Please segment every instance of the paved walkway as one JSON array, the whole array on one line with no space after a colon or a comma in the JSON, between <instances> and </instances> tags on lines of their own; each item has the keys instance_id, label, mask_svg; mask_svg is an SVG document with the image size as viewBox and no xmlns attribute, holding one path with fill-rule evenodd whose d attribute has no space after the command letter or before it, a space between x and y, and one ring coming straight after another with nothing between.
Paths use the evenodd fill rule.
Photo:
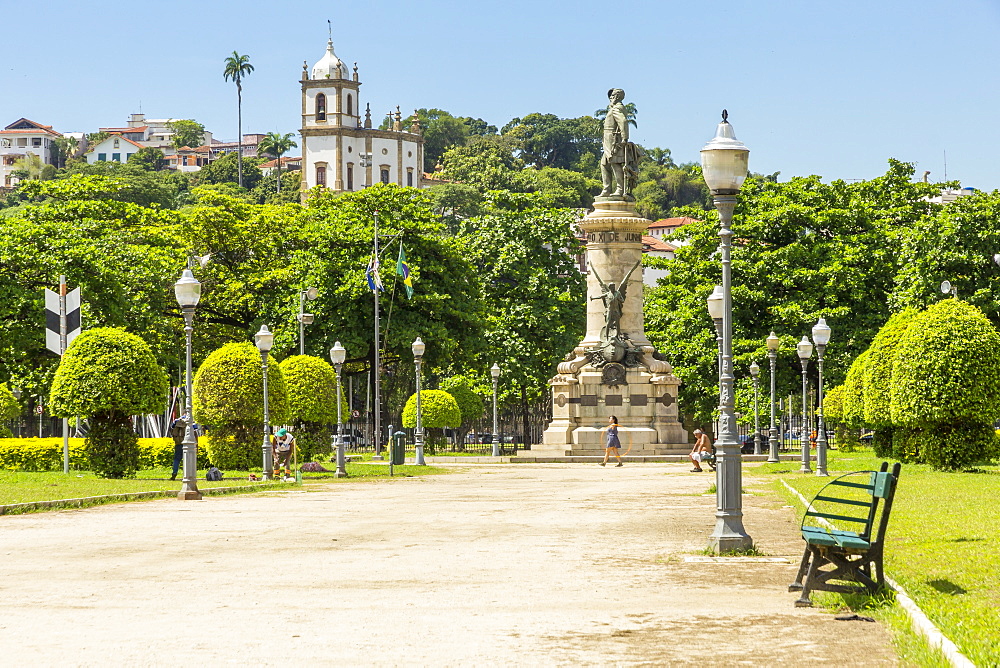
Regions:
<instances>
[{"instance_id":1,"label":"paved walkway","mask_svg":"<svg viewBox=\"0 0 1000 668\"><path fill-rule=\"evenodd\" d=\"M157 501L0 518L0 644L3 664L112 666L197 664L306 665L895 665L886 633L874 623L840 622L821 610L795 609L786 585L792 578L801 546L791 514L774 495L745 496L746 526L764 552L790 557L791 564L686 563L685 559L702 549L714 523L714 497L702 496L714 478L687 473L683 464L644 464L616 468L574 464L457 466L451 475L309 486L308 490L206 499L201 502Z\"/></svg>"}]
</instances>

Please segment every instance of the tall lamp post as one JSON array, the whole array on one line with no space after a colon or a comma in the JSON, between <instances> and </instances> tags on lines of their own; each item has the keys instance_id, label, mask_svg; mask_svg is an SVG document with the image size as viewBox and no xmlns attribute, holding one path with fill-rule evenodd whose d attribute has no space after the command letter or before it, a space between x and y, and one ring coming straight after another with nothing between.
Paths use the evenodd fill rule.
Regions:
<instances>
[{"instance_id":1,"label":"tall lamp post","mask_svg":"<svg viewBox=\"0 0 1000 668\"><path fill-rule=\"evenodd\" d=\"M754 454L758 455L762 454L762 446L761 442L762 438L759 425L759 413L758 409L759 401L759 380L760 368L754 360L750 367L750 371L752 378L754 389Z\"/></svg>"},{"instance_id":2,"label":"tall lamp post","mask_svg":"<svg viewBox=\"0 0 1000 668\"><path fill-rule=\"evenodd\" d=\"M808 390L807 381L807 373L808 363L813 351L813 345L805 335L802 339L797 345L797 354L800 360L802 369L802 413L800 425L800 439L802 451L802 461L800 472L805 473L811 473L810 460L810 448L807 430L807 419L808 409L807 394Z\"/></svg>"},{"instance_id":3,"label":"tall lamp post","mask_svg":"<svg viewBox=\"0 0 1000 668\"><path fill-rule=\"evenodd\" d=\"M337 381L336 402L337 400L337 422L336 459L336 470L335 477L342 478L347 476L345 464L345 448L343 434L342 398L341 385L341 376L342 366L346 358L346 350L339 341L336 341L334 346L330 350L330 357L335 369Z\"/></svg>"},{"instance_id":4,"label":"tall lamp post","mask_svg":"<svg viewBox=\"0 0 1000 668\"><path fill-rule=\"evenodd\" d=\"M497 404L498 390L498 383L501 373L501 369L497 363L494 363L490 370L492 378L493 392L493 418L492 422L493 440L492 457L500 457L500 436L498 432Z\"/></svg>"},{"instance_id":5,"label":"tall lamp post","mask_svg":"<svg viewBox=\"0 0 1000 668\"><path fill-rule=\"evenodd\" d=\"M311 325L314 321L314 315L310 313L305 313L305 303L307 299L311 301L316 299L318 295L318 289L314 287L300 292L300 308L296 319L299 323L299 341L300 355L305 355L304 332L305 325Z\"/></svg>"},{"instance_id":6,"label":"tall lamp post","mask_svg":"<svg viewBox=\"0 0 1000 668\"><path fill-rule=\"evenodd\" d=\"M268 381L268 356L273 344L273 336L266 324L262 324L261 328L255 335L256 346L261 353L263 382L263 398L264 422L262 451L263 459L263 479L268 480L272 479L273 463L273 457L270 436Z\"/></svg>"},{"instance_id":7,"label":"tall lamp post","mask_svg":"<svg viewBox=\"0 0 1000 668\"><path fill-rule=\"evenodd\" d=\"M732 127L728 122L728 113L724 110L714 138L700 151L704 178L713 195L714 203L719 212L720 222L719 232L722 270L722 360L720 378L719 433L717 441L717 502L716 523L708 546L719 552L751 548L752 540L744 528L742 518L742 485L740 445L736 433L732 363L731 245L733 233L730 228L738 193L747 175L749 149L736 138Z\"/></svg>"},{"instance_id":8,"label":"tall lamp post","mask_svg":"<svg viewBox=\"0 0 1000 668\"><path fill-rule=\"evenodd\" d=\"M817 455L816 476L828 476L827 465L827 440L824 417L824 394L823 367L824 353L831 336L831 329L826 323L824 318L820 318L812 328L813 340L816 347L818 359L818 382L819 408L817 430Z\"/></svg>"},{"instance_id":9,"label":"tall lamp post","mask_svg":"<svg viewBox=\"0 0 1000 668\"><path fill-rule=\"evenodd\" d=\"M199 500L203 497L197 486L197 444L195 440L193 427L192 386L192 342L194 313L201 296L201 285L189 268L184 270L181 277L174 285L175 297L182 311L185 323L186 355L185 410L187 417L184 438L182 443L183 453L183 471L182 486L178 494L178 500Z\"/></svg>"},{"instance_id":10,"label":"tall lamp post","mask_svg":"<svg viewBox=\"0 0 1000 668\"><path fill-rule=\"evenodd\" d=\"M778 448L778 440L777 431L775 423L775 398L776 382L775 377L777 352L780 347L780 338L772 331L766 340L770 365L770 417L769 440L769 450L768 463L775 463L779 461Z\"/></svg>"},{"instance_id":11,"label":"tall lamp post","mask_svg":"<svg viewBox=\"0 0 1000 668\"><path fill-rule=\"evenodd\" d=\"M415 453L415 464L421 466L426 464L424 457L423 446L422 412L421 407L421 375L422 357L425 351L425 345L418 335L411 347L415 362L416 395L416 428L414 433Z\"/></svg>"}]
</instances>

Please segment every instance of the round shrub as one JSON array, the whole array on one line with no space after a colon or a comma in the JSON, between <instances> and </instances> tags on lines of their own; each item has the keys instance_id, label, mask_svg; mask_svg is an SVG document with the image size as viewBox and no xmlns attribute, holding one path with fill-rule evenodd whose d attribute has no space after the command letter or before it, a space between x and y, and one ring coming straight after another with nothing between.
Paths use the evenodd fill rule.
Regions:
<instances>
[{"instance_id":1,"label":"round shrub","mask_svg":"<svg viewBox=\"0 0 1000 668\"><path fill-rule=\"evenodd\" d=\"M891 383L893 364L900 342L914 318L919 314L915 309L907 309L891 316L875 336L867 351L866 361L862 370L861 382L864 394L863 405L863 418L866 423L875 427L883 427L893 424L890 408Z\"/></svg>"},{"instance_id":2,"label":"round shrub","mask_svg":"<svg viewBox=\"0 0 1000 668\"><path fill-rule=\"evenodd\" d=\"M427 428L454 428L460 426L462 419L462 415L458 404L451 394L442 390L420 390L422 427ZM405 405L402 416L403 427L416 428L416 393L410 396Z\"/></svg>"},{"instance_id":3,"label":"round shrub","mask_svg":"<svg viewBox=\"0 0 1000 668\"><path fill-rule=\"evenodd\" d=\"M22 408L19 401L10 390L6 382L0 385L0 420L5 421L13 419L19 416Z\"/></svg>"},{"instance_id":4,"label":"round shrub","mask_svg":"<svg viewBox=\"0 0 1000 668\"><path fill-rule=\"evenodd\" d=\"M913 453L919 460L941 470L960 468L985 458L992 452L992 430L987 428L1000 416L1000 404L995 400L1000 392L1000 376L995 372L1000 364L1000 335L983 313L973 306L955 299L945 299L933 305L913 319L900 341L892 369L890 410L894 425L908 431L905 441L908 448L918 444L919 452Z\"/></svg>"},{"instance_id":5,"label":"round shrub","mask_svg":"<svg viewBox=\"0 0 1000 668\"><path fill-rule=\"evenodd\" d=\"M336 373L332 365L317 356L297 355L284 359L280 365L284 377L288 395L289 420L297 424L295 434L300 460L311 461L319 454L331 452L331 426L337 423ZM350 408L343 395L341 401L341 414L345 422L350 418ZM342 383L342 395L345 390Z\"/></svg>"},{"instance_id":6,"label":"round shrub","mask_svg":"<svg viewBox=\"0 0 1000 668\"><path fill-rule=\"evenodd\" d=\"M118 328L95 328L83 332L73 341L62 358L55 374L49 398L49 407L53 415L64 417L80 415L92 419L85 446L92 469L99 476L113 478L132 477L137 469L140 456L137 438L130 419L132 415L157 413L164 408L168 389L168 379L145 342L135 335Z\"/></svg>"},{"instance_id":7,"label":"round shrub","mask_svg":"<svg viewBox=\"0 0 1000 668\"><path fill-rule=\"evenodd\" d=\"M452 395L460 409L461 417L461 423L456 432L456 444L458 450L464 450L465 437L474 422L482 418L484 414L484 404L482 398L471 390L469 379L459 376L454 376L440 381L440 389L445 391Z\"/></svg>"},{"instance_id":8,"label":"round shrub","mask_svg":"<svg viewBox=\"0 0 1000 668\"><path fill-rule=\"evenodd\" d=\"M854 425L862 425L864 417L864 393L863 378L867 361L867 350L857 356L849 368L843 385L844 391L842 405L843 420Z\"/></svg>"},{"instance_id":9,"label":"round shrub","mask_svg":"<svg viewBox=\"0 0 1000 668\"><path fill-rule=\"evenodd\" d=\"M207 436L200 441L205 444L209 460L220 469L243 470L260 468L262 464L263 420L263 373L260 353L251 342L227 344L212 352L199 368L194 378L193 397L194 419L207 428ZM268 383L269 415L271 425L285 423L288 418L288 405L286 385L280 366L269 355L268 360Z\"/></svg>"}]
</instances>

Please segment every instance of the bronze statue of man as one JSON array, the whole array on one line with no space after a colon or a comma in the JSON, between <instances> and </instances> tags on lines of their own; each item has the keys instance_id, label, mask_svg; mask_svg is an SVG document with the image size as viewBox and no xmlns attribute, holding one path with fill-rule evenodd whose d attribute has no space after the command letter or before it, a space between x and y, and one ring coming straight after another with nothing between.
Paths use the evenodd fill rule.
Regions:
<instances>
[{"instance_id":1,"label":"bronze statue of man","mask_svg":"<svg viewBox=\"0 0 1000 668\"><path fill-rule=\"evenodd\" d=\"M629 124L623 102L626 93L621 89L613 88L608 91L609 103L607 113L604 120L603 137L603 153L600 163L603 186L600 196L605 197L611 196L618 197L629 195L624 172L629 134Z\"/></svg>"}]
</instances>

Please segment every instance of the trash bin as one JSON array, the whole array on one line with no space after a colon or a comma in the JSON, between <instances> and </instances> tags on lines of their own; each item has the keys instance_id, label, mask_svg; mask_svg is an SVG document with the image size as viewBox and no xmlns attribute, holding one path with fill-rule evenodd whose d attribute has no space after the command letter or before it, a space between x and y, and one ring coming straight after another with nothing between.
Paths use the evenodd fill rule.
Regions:
<instances>
[{"instance_id":1,"label":"trash bin","mask_svg":"<svg viewBox=\"0 0 1000 668\"><path fill-rule=\"evenodd\" d=\"M393 440L391 456L391 463L394 465L403 465L405 462L405 434L402 432L396 432L393 436Z\"/></svg>"}]
</instances>

